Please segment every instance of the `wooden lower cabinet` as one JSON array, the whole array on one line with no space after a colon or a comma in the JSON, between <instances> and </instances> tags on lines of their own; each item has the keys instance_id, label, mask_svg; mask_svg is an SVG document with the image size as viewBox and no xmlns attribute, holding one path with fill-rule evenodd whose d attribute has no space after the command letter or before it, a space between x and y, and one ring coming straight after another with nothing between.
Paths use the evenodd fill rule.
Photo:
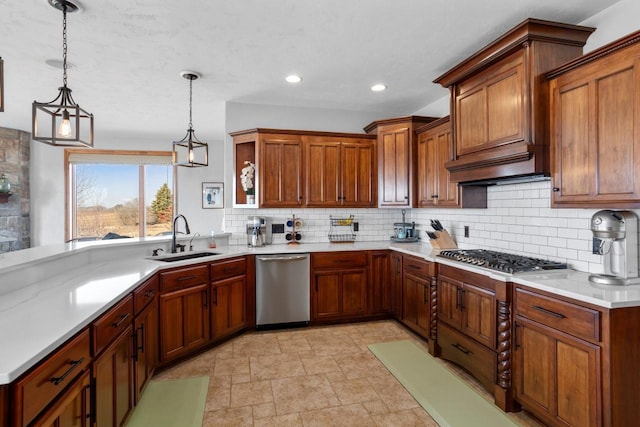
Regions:
<instances>
[{"instance_id":1,"label":"wooden lower cabinet","mask_svg":"<svg viewBox=\"0 0 640 427\"><path fill-rule=\"evenodd\" d=\"M96 425L102 427L119 427L124 425L133 408L134 400L133 357L133 329L130 324L119 337L114 341L94 360L93 369L95 388L95 415Z\"/></svg>"},{"instance_id":2,"label":"wooden lower cabinet","mask_svg":"<svg viewBox=\"0 0 640 427\"><path fill-rule=\"evenodd\" d=\"M134 353L133 351L134 365L135 403L139 402L142 392L152 376L158 363L158 340L159 336L158 321L158 302L155 298L141 313L136 316L134 323Z\"/></svg>"},{"instance_id":3,"label":"wooden lower cabinet","mask_svg":"<svg viewBox=\"0 0 640 427\"><path fill-rule=\"evenodd\" d=\"M371 315L387 315L390 309L389 288L391 276L390 271L390 255L388 250L382 251L370 251L369 256L370 282L369 280L368 299L369 303L368 312Z\"/></svg>"},{"instance_id":4,"label":"wooden lower cabinet","mask_svg":"<svg viewBox=\"0 0 640 427\"><path fill-rule=\"evenodd\" d=\"M599 426L601 394L599 389L600 379L600 347L520 317L516 317L517 338L515 356L515 397L521 404L544 420L555 425L584 426Z\"/></svg>"},{"instance_id":5,"label":"wooden lower cabinet","mask_svg":"<svg viewBox=\"0 0 640 427\"><path fill-rule=\"evenodd\" d=\"M195 350L201 348L210 342L209 266L205 265L188 267L160 273L160 295L159 299L160 335L160 363L163 364L189 354Z\"/></svg>"},{"instance_id":6,"label":"wooden lower cabinet","mask_svg":"<svg viewBox=\"0 0 640 427\"><path fill-rule=\"evenodd\" d=\"M311 313L312 321L333 320L344 320L356 317L362 317L367 315L367 297L368 279L367 256L366 252L336 252L332 253L311 253L311 271L312 287L311 292L312 296Z\"/></svg>"},{"instance_id":7,"label":"wooden lower cabinet","mask_svg":"<svg viewBox=\"0 0 640 427\"><path fill-rule=\"evenodd\" d=\"M403 280L403 308L402 321L412 329L424 337L428 339L429 325L429 299L430 277L422 277L409 273L405 273Z\"/></svg>"},{"instance_id":8,"label":"wooden lower cabinet","mask_svg":"<svg viewBox=\"0 0 640 427\"><path fill-rule=\"evenodd\" d=\"M390 274L389 301L390 311L393 316L398 319L402 319L402 309L403 303L402 294L402 254L392 251L390 257Z\"/></svg>"},{"instance_id":9,"label":"wooden lower cabinet","mask_svg":"<svg viewBox=\"0 0 640 427\"><path fill-rule=\"evenodd\" d=\"M470 272L446 265L440 265L438 270L437 289L437 344L434 352L444 359L449 360L463 367L478 379L488 391L494 395L496 405L507 412L513 410L512 391L512 343L510 331L512 327L511 314L511 284L495 280L483 275Z\"/></svg>"},{"instance_id":10,"label":"wooden lower cabinet","mask_svg":"<svg viewBox=\"0 0 640 427\"><path fill-rule=\"evenodd\" d=\"M435 274L435 264L420 258L412 256L404 255L402 258L402 314L401 319L404 324L425 338L429 338L430 334L431 314L431 282Z\"/></svg>"},{"instance_id":11,"label":"wooden lower cabinet","mask_svg":"<svg viewBox=\"0 0 640 427\"><path fill-rule=\"evenodd\" d=\"M90 372L86 371L59 397L54 405L48 410L43 415L34 425L46 427L87 427L91 426L91 381Z\"/></svg>"},{"instance_id":12,"label":"wooden lower cabinet","mask_svg":"<svg viewBox=\"0 0 640 427\"><path fill-rule=\"evenodd\" d=\"M245 275L242 275L223 280L212 282L212 301L211 305L212 309L212 338L215 340L228 336L246 327L247 318L246 307L247 283Z\"/></svg>"}]
</instances>

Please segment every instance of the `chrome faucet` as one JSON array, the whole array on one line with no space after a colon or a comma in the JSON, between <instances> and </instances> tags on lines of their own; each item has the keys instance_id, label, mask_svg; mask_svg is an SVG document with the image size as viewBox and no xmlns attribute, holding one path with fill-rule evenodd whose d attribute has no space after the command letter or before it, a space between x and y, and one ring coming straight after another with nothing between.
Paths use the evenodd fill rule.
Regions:
<instances>
[{"instance_id":1,"label":"chrome faucet","mask_svg":"<svg viewBox=\"0 0 640 427\"><path fill-rule=\"evenodd\" d=\"M172 236L171 253L175 253L177 252L176 231L176 223L178 219L178 218L182 217L184 221L185 224L186 234L190 234L190 231L188 223L186 217L183 216L185 215L179 214L173 219L172 230Z\"/></svg>"}]
</instances>

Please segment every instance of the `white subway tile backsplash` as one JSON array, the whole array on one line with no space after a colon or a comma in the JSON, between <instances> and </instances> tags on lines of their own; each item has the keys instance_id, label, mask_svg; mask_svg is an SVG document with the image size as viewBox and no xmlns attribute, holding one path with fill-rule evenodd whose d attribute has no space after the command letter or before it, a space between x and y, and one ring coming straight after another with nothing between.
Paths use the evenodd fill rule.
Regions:
<instances>
[{"instance_id":1,"label":"white subway tile backsplash","mask_svg":"<svg viewBox=\"0 0 640 427\"><path fill-rule=\"evenodd\" d=\"M594 273L603 273L602 256L591 254L592 235L590 228L590 218L598 209L560 209L550 208L550 181L491 186L487 188L488 209L406 209L406 221L415 222L421 238L426 239L425 231L430 231L429 219L439 219L450 232L462 248L481 248L499 250L567 262L573 268ZM329 216L346 216L353 214L359 224L358 241L387 240L392 233L393 223L402 221L402 209L378 209L374 208L358 209L249 209L225 208L225 232L231 232L230 244L246 244L245 227L247 216L256 215L270 217L276 223L283 223L294 214L304 221L302 230L303 242L328 242ZM285 243L284 234L274 234L274 243ZM464 238L464 225L469 226L470 238ZM639 215L640 210L633 210Z\"/></svg>"}]
</instances>

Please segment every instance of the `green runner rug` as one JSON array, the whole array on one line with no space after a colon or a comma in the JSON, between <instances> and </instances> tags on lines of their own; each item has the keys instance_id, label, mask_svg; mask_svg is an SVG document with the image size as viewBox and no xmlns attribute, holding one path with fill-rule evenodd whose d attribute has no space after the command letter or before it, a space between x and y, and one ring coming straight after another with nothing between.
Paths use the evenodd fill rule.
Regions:
<instances>
[{"instance_id":1,"label":"green runner rug","mask_svg":"<svg viewBox=\"0 0 640 427\"><path fill-rule=\"evenodd\" d=\"M403 340L369 345L368 347L440 426L461 427L473 426L478 427L487 427L518 426L506 414L493 404L486 400L461 379L444 367L438 364L433 357L410 341Z\"/></svg>"},{"instance_id":2,"label":"green runner rug","mask_svg":"<svg viewBox=\"0 0 640 427\"><path fill-rule=\"evenodd\" d=\"M126 427L173 427L177 426L184 427L201 427L202 425L209 381L209 377L196 377L176 380L154 380L150 381L128 422Z\"/></svg>"}]
</instances>

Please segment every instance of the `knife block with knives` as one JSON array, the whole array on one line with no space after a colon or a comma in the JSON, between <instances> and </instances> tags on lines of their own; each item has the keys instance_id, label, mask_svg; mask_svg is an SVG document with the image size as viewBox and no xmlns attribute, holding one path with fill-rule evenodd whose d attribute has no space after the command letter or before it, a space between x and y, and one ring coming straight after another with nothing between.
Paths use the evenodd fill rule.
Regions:
<instances>
[{"instance_id":1,"label":"knife block with knives","mask_svg":"<svg viewBox=\"0 0 640 427\"><path fill-rule=\"evenodd\" d=\"M438 220L431 220L431 227L435 230L432 232L428 231L426 232L430 239L430 243L434 249L457 249L457 244L450 235L444 228Z\"/></svg>"}]
</instances>

